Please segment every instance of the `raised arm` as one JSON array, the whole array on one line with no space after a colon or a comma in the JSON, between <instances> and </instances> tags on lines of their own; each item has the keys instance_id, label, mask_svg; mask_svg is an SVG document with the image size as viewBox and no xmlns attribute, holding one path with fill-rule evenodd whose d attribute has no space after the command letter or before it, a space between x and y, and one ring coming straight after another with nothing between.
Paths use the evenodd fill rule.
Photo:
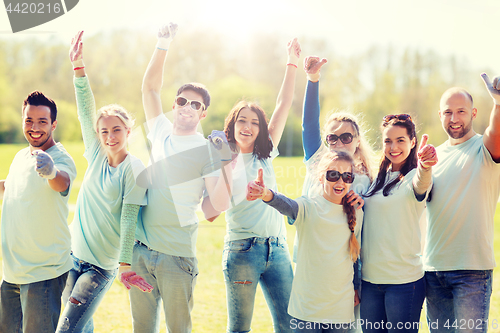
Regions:
<instances>
[{"instance_id":1,"label":"raised arm","mask_svg":"<svg viewBox=\"0 0 500 333\"><path fill-rule=\"evenodd\" d=\"M155 50L146 70L143 80L142 87L142 97L146 120L153 119L163 113L160 94L163 83L164 64L166 59L169 46L175 35L177 30L177 25L173 23L169 23L161 28L158 33L158 41Z\"/></svg>"},{"instance_id":2,"label":"raised arm","mask_svg":"<svg viewBox=\"0 0 500 333\"><path fill-rule=\"evenodd\" d=\"M424 194L428 191L430 186L432 182L432 167L438 162L436 150L435 150L434 146L427 144L428 139L428 135L424 134L422 137L420 146L417 155L418 160L417 167L417 171L413 179L413 187L416 198L420 201L424 199Z\"/></svg>"},{"instance_id":3,"label":"raised arm","mask_svg":"<svg viewBox=\"0 0 500 333\"><path fill-rule=\"evenodd\" d=\"M295 80L298 62L301 51L300 46L296 37L287 44L288 60L285 72L285 76L277 98L277 104L268 126L269 132L274 146L277 147L281 139L289 112L292 104L295 85Z\"/></svg>"},{"instance_id":4,"label":"raised arm","mask_svg":"<svg viewBox=\"0 0 500 333\"><path fill-rule=\"evenodd\" d=\"M90 147L93 141L97 139L94 125L96 114L96 109L95 100L87 78L83 61L83 44L82 39L83 31L79 31L72 40L69 52L69 56L73 66L74 74L74 82L78 116L81 126L83 140L86 148Z\"/></svg>"},{"instance_id":5,"label":"raised arm","mask_svg":"<svg viewBox=\"0 0 500 333\"><path fill-rule=\"evenodd\" d=\"M483 143L490 153L493 159L496 163L500 163L500 76L495 77L491 83L491 81L486 73L481 74L481 75L488 90L494 102L494 105L490 116L490 120L489 124L484 133L483 139Z\"/></svg>"},{"instance_id":6,"label":"raised arm","mask_svg":"<svg viewBox=\"0 0 500 333\"><path fill-rule=\"evenodd\" d=\"M307 75L308 80L305 93L303 114L302 123L302 134L304 154L306 162L319 149L322 144L319 117L320 119L319 87L320 69L327 61L325 58L321 59L315 56L309 56L304 59L304 69Z\"/></svg>"}]
</instances>

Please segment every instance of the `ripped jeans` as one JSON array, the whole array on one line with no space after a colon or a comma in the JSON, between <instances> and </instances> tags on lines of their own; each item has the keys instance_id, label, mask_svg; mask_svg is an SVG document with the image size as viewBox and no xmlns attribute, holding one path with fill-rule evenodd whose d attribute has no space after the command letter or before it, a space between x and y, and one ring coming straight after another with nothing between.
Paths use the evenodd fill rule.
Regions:
<instances>
[{"instance_id":1,"label":"ripped jeans","mask_svg":"<svg viewBox=\"0 0 500 333\"><path fill-rule=\"evenodd\" d=\"M79 259L71 254L73 261L73 267L69 272L65 289L62 296L65 307L63 312L60 317L56 332L58 333L81 332L87 333L93 331L93 324L92 317L104 296L111 286L117 274L118 269L106 270Z\"/></svg>"}]
</instances>

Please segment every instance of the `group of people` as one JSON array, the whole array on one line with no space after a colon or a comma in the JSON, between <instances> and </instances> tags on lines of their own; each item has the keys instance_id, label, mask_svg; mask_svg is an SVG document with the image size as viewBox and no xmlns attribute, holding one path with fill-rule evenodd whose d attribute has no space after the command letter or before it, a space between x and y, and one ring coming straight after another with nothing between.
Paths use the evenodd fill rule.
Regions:
<instances>
[{"instance_id":1,"label":"group of people","mask_svg":"<svg viewBox=\"0 0 500 333\"><path fill-rule=\"evenodd\" d=\"M500 79L481 74L494 103L489 125L483 135L476 134L471 126L477 114L471 95L463 88L451 88L442 95L438 114L449 140L435 149L424 134L419 145L414 121L410 114L389 114L381 119L382 154L378 172L373 171L371 150L359 121L350 113L336 112L329 115L321 132L319 93L320 69L328 60L306 56L304 66L308 79L304 102L303 123L304 160L307 170L302 196L294 200L279 193L272 164L292 103L301 49L296 38L288 43L284 78L271 119L258 104L244 101L237 103L226 118L223 131L213 131L207 140L197 130L211 102L207 88L197 82L180 86L172 106L172 122L164 115L161 100L165 60L178 26L170 23L159 30L157 44L141 85L150 149L150 162L147 167L127 151L127 139L134 124L131 114L118 104L107 105L97 110L83 60L82 31L72 41L70 50L78 112L88 165L78 197L73 222L67 226L68 199L76 174L75 164L62 145L54 141L57 111L55 102L37 90L28 96L22 106L23 131L29 146L16 154L6 180L1 180L3 277L0 287L0 332L93 332L92 316L116 276L129 289L134 332L158 332L162 304L168 332L190 332L193 294L198 272L195 248L198 228L197 208L200 204L206 219L212 221L224 211L227 224L222 260L228 311L227 332L250 332L257 284L261 286L273 320L274 332L417 332L424 299L430 332L453 331L487 332L494 263L493 218L500 190ZM293 253L295 273L287 244L284 215L297 231ZM419 221L425 209L427 213L427 235L423 255Z\"/></svg>"}]
</instances>

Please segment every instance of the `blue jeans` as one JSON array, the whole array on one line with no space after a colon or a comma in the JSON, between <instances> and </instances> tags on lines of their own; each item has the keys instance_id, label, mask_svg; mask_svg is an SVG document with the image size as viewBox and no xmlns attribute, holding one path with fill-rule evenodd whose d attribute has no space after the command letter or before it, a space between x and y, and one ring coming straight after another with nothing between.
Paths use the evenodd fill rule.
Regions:
<instances>
[{"instance_id":1,"label":"blue jeans","mask_svg":"<svg viewBox=\"0 0 500 333\"><path fill-rule=\"evenodd\" d=\"M228 325L227 332L249 332L253 313L256 289L259 282L271 313L275 332L291 332L290 323L291 318L287 313L293 279L293 275L288 248L286 241L275 237L263 238L254 237L225 243L223 254L223 269L226 287L228 315Z\"/></svg>"},{"instance_id":2,"label":"blue jeans","mask_svg":"<svg viewBox=\"0 0 500 333\"><path fill-rule=\"evenodd\" d=\"M73 266L69 273L65 288L62 296L65 303L65 307L58 324L57 329L57 333L84 332L93 332L93 324L92 317L97 309L105 294L110 288L117 273L118 269L106 270L79 259L72 254Z\"/></svg>"},{"instance_id":3,"label":"blue jeans","mask_svg":"<svg viewBox=\"0 0 500 333\"><path fill-rule=\"evenodd\" d=\"M130 297L134 332L159 332L160 324L160 306L163 299L163 309L165 313L167 332L184 333L191 332L192 327L191 318L191 313L194 303L193 294L198 272L197 261L196 257L185 257L173 256L155 251L140 243L135 243L132 262L132 270L145 279L155 289L150 293L144 292L134 287L129 291Z\"/></svg>"},{"instance_id":4,"label":"blue jeans","mask_svg":"<svg viewBox=\"0 0 500 333\"><path fill-rule=\"evenodd\" d=\"M423 303L425 296L425 279L422 278L417 281L403 284L373 284L363 280L362 283L361 315L363 333L382 332L413 332L417 333L420 327L420 316Z\"/></svg>"},{"instance_id":5,"label":"blue jeans","mask_svg":"<svg viewBox=\"0 0 500 333\"><path fill-rule=\"evenodd\" d=\"M0 332L18 333L55 332L61 309L61 297L68 273L65 273L56 278L27 284L12 284L2 280L0 287Z\"/></svg>"},{"instance_id":6,"label":"blue jeans","mask_svg":"<svg viewBox=\"0 0 500 333\"><path fill-rule=\"evenodd\" d=\"M351 326L351 323L323 323L302 321L302 320L296 318L292 318L290 324L291 329L295 333L347 333L354 325L354 321Z\"/></svg>"},{"instance_id":7,"label":"blue jeans","mask_svg":"<svg viewBox=\"0 0 500 333\"><path fill-rule=\"evenodd\" d=\"M426 272L426 293L427 319L430 331L433 333L438 332L487 332L490 299L492 291L492 270L458 270L456 271L442 271Z\"/></svg>"}]
</instances>

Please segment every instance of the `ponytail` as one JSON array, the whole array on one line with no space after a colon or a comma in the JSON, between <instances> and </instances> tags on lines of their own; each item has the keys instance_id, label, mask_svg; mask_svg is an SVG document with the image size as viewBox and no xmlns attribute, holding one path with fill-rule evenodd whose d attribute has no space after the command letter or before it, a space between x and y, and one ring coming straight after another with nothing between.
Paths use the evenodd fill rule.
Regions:
<instances>
[{"instance_id":1,"label":"ponytail","mask_svg":"<svg viewBox=\"0 0 500 333\"><path fill-rule=\"evenodd\" d=\"M347 202L346 196L342 197L343 212L347 215L348 225L351 232L349 243L349 249L351 260L355 263L360 253L360 246L355 235L354 230L356 223L356 215L355 208L351 204Z\"/></svg>"}]
</instances>

